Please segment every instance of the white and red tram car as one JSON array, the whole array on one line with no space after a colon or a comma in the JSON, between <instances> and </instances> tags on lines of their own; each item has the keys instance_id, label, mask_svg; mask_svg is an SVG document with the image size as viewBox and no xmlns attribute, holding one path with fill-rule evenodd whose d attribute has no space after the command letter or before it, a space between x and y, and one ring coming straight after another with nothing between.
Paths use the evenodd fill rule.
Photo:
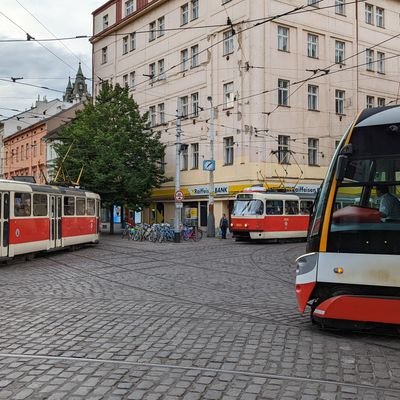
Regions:
<instances>
[{"instance_id":1,"label":"white and red tram car","mask_svg":"<svg viewBox=\"0 0 400 400\"><path fill-rule=\"evenodd\" d=\"M309 221L309 210L312 205L313 201L300 199L300 197L294 194L283 192L267 192L264 188L252 187L245 190L237 195L231 215L231 220L230 229L236 239L249 240L278 239L306 238Z\"/></svg>"},{"instance_id":2,"label":"white and red tram car","mask_svg":"<svg viewBox=\"0 0 400 400\"><path fill-rule=\"evenodd\" d=\"M35 184L31 183L7 180L0 180L0 259L12 258L17 255L33 253L88 243L97 243L99 239L99 224L100 198L98 194L80 189L67 187Z\"/></svg>"}]
</instances>

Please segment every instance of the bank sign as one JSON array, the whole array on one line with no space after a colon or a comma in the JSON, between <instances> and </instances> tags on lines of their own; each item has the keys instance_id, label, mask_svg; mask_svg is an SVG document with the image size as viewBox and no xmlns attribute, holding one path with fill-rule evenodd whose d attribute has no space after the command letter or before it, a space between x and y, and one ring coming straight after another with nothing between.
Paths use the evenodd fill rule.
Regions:
<instances>
[{"instance_id":1,"label":"bank sign","mask_svg":"<svg viewBox=\"0 0 400 400\"><path fill-rule=\"evenodd\" d=\"M305 184L298 184L296 185L292 184L288 184L285 186L292 188L293 192L297 194L316 194L320 186L321 185Z\"/></svg>"},{"instance_id":2,"label":"bank sign","mask_svg":"<svg viewBox=\"0 0 400 400\"><path fill-rule=\"evenodd\" d=\"M188 190L191 196L208 196L209 194L209 186L207 185L203 185L201 186L196 186L188 187ZM215 195L228 195L229 193L229 186L227 185L215 185L214 188Z\"/></svg>"}]
</instances>

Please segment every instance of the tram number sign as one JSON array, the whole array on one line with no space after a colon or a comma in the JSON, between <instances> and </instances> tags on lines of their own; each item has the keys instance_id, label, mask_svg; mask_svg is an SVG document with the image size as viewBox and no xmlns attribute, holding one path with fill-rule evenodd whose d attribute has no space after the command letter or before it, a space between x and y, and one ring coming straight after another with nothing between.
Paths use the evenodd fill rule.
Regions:
<instances>
[{"instance_id":1,"label":"tram number sign","mask_svg":"<svg viewBox=\"0 0 400 400\"><path fill-rule=\"evenodd\" d=\"M183 192L179 190L175 192L175 200L178 202L182 202L184 198Z\"/></svg>"}]
</instances>

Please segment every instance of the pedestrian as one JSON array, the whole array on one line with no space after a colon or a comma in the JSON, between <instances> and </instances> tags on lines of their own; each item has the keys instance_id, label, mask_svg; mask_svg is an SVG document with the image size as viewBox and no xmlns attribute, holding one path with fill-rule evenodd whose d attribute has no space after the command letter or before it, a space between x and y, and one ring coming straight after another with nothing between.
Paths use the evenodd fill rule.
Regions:
<instances>
[{"instance_id":1,"label":"pedestrian","mask_svg":"<svg viewBox=\"0 0 400 400\"><path fill-rule=\"evenodd\" d=\"M228 227L228 220L226 216L226 214L223 214L220 221L221 237L222 239L226 239L226 235Z\"/></svg>"},{"instance_id":2,"label":"pedestrian","mask_svg":"<svg viewBox=\"0 0 400 400\"><path fill-rule=\"evenodd\" d=\"M381 217L391 219L400 219L400 202L397 197L390 193L387 185L376 185L376 189L377 195L380 200L379 210L381 215Z\"/></svg>"}]
</instances>

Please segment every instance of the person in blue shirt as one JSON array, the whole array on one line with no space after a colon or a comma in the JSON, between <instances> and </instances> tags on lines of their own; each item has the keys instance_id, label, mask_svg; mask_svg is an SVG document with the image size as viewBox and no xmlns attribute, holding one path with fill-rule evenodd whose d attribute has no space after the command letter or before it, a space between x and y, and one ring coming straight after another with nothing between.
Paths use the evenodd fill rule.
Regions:
<instances>
[{"instance_id":1,"label":"person in blue shirt","mask_svg":"<svg viewBox=\"0 0 400 400\"><path fill-rule=\"evenodd\" d=\"M382 218L393 219L400 219L400 202L397 197L390 193L387 185L377 185L376 188L377 195L380 200L379 210Z\"/></svg>"},{"instance_id":2,"label":"person in blue shirt","mask_svg":"<svg viewBox=\"0 0 400 400\"><path fill-rule=\"evenodd\" d=\"M225 214L223 214L220 221L221 237L222 239L226 239L226 235L228 227L228 220Z\"/></svg>"}]
</instances>

